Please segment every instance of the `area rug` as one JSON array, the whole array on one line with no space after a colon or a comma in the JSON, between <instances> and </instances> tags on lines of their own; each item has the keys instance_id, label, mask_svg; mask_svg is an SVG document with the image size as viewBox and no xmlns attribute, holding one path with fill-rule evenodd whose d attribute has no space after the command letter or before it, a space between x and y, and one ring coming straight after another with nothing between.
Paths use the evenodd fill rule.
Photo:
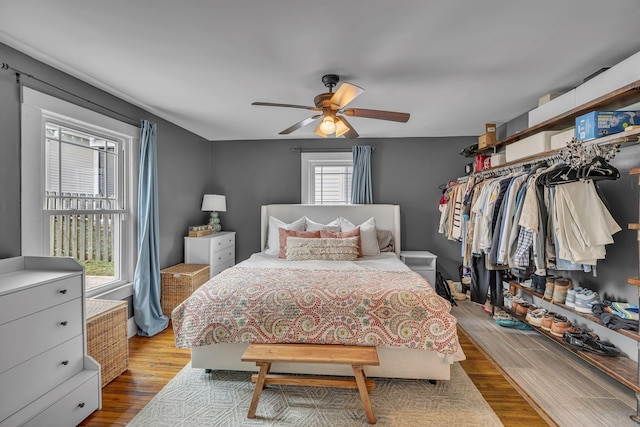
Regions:
<instances>
[{"instance_id":1,"label":"area rug","mask_svg":"<svg viewBox=\"0 0 640 427\"><path fill-rule=\"evenodd\" d=\"M343 427L368 425L357 389L269 385L262 393L254 420L246 418L253 391L249 372L217 371L207 373L202 369L192 369L188 363L136 416L127 426L133 427L146 426L160 427L193 426L338 426ZM426 380L376 379L376 385L370 396L378 426L499 426L503 425L462 368L456 362L451 369L451 381L437 381L435 385Z\"/></svg>"}]
</instances>

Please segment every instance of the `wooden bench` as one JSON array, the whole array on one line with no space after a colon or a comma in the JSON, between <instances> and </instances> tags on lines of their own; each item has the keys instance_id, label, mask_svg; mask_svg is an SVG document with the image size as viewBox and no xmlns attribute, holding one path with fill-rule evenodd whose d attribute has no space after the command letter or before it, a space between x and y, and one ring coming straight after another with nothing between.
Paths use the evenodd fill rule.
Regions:
<instances>
[{"instance_id":1,"label":"wooden bench","mask_svg":"<svg viewBox=\"0 0 640 427\"><path fill-rule=\"evenodd\" d=\"M378 355L375 347L347 346L341 345L297 344L250 344L240 359L246 362L255 362L260 369L258 374L252 376L251 380L256 383L255 389L248 413L248 418L254 418L262 390L268 384L350 388L358 388L369 424L375 424L376 421L368 394L375 386L375 380L367 379L364 373L364 366L375 366L379 365ZM345 364L352 366L355 378L318 377L269 374L271 364L277 362Z\"/></svg>"}]
</instances>

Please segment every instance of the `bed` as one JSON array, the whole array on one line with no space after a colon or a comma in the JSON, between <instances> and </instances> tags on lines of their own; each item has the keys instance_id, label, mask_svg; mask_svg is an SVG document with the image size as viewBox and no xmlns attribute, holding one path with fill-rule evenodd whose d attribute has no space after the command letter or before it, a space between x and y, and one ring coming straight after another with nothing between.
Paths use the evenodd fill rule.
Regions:
<instances>
[{"instance_id":1,"label":"bed","mask_svg":"<svg viewBox=\"0 0 640 427\"><path fill-rule=\"evenodd\" d=\"M376 345L381 366L367 368L367 375L377 377L446 380L450 379L450 364L465 359L457 339L456 320L450 313L450 304L438 296L428 283L399 260L401 230L399 205L297 205L280 204L261 206L261 252L213 277L176 308L172 315L177 347L191 347L192 367L214 370L256 371L256 366L239 360L250 342L303 342L327 344ZM375 230L384 232L392 250L375 254L371 252L353 261L333 260L312 260L294 261L269 252L269 242L273 242L274 218L287 225L306 217L308 225L335 224L336 219L343 218L350 225L358 224L361 233L370 232L371 217L375 222ZM297 364L274 364L273 372L339 375L352 375L349 367L338 365L309 365ZM340 242L354 239L309 239L288 237L287 247L293 254L293 243L304 245L322 240ZM274 317L273 306L278 306L279 317ZM362 249L368 246L362 233Z\"/></svg>"}]
</instances>

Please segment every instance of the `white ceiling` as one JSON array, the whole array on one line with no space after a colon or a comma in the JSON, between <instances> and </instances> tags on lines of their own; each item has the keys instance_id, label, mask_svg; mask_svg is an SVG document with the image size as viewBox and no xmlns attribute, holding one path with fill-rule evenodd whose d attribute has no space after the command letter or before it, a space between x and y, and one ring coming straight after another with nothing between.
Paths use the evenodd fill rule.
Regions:
<instances>
[{"instance_id":1,"label":"white ceiling","mask_svg":"<svg viewBox=\"0 0 640 427\"><path fill-rule=\"evenodd\" d=\"M312 114L307 110L252 106L253 101L313 105L313 96L326 91L320 77L330 72L366 90L348 106L411 113L408 124L354 117L349 120L362 138L481 135L487 122L503 123L537 106L539 96L572 88L600 68L610 67L640 50L640 6L636 0L341 0L210 0L0 0L0 41L31 56L124 99L210 140L313 138L313 124L284 137L277 133Z\"/></svg>"}]
</instances>

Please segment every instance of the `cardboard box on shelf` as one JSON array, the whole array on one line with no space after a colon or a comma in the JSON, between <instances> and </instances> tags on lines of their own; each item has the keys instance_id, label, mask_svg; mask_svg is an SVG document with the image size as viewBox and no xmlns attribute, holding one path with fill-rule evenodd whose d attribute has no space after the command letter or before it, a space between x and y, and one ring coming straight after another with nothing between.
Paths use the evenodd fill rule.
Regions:
<instances>
[{"instance_id":1,"label":"cardboard box on shelf","mask_svg":"<svg viewBox=\"0 0 640 427\"><path fill-rule=\"evenodd\" d=\"M576 136L580 141L589 140L612 134L618 133L624 131L626 127L634 125L640 125L640 111L593 111L575 118L576 128Z\"/></svg>"},{"instance_id":2,"label":"cardboard box on shelf","mask_svg":"<svg viewBox=\"0 0 640 427\"><path fill-rule=\"evenodd\" d=\"M496 124L485 124L485 133L479 136L478 141L478 149L481 150L496 144Z\"/></svg>"}]
</instances>

